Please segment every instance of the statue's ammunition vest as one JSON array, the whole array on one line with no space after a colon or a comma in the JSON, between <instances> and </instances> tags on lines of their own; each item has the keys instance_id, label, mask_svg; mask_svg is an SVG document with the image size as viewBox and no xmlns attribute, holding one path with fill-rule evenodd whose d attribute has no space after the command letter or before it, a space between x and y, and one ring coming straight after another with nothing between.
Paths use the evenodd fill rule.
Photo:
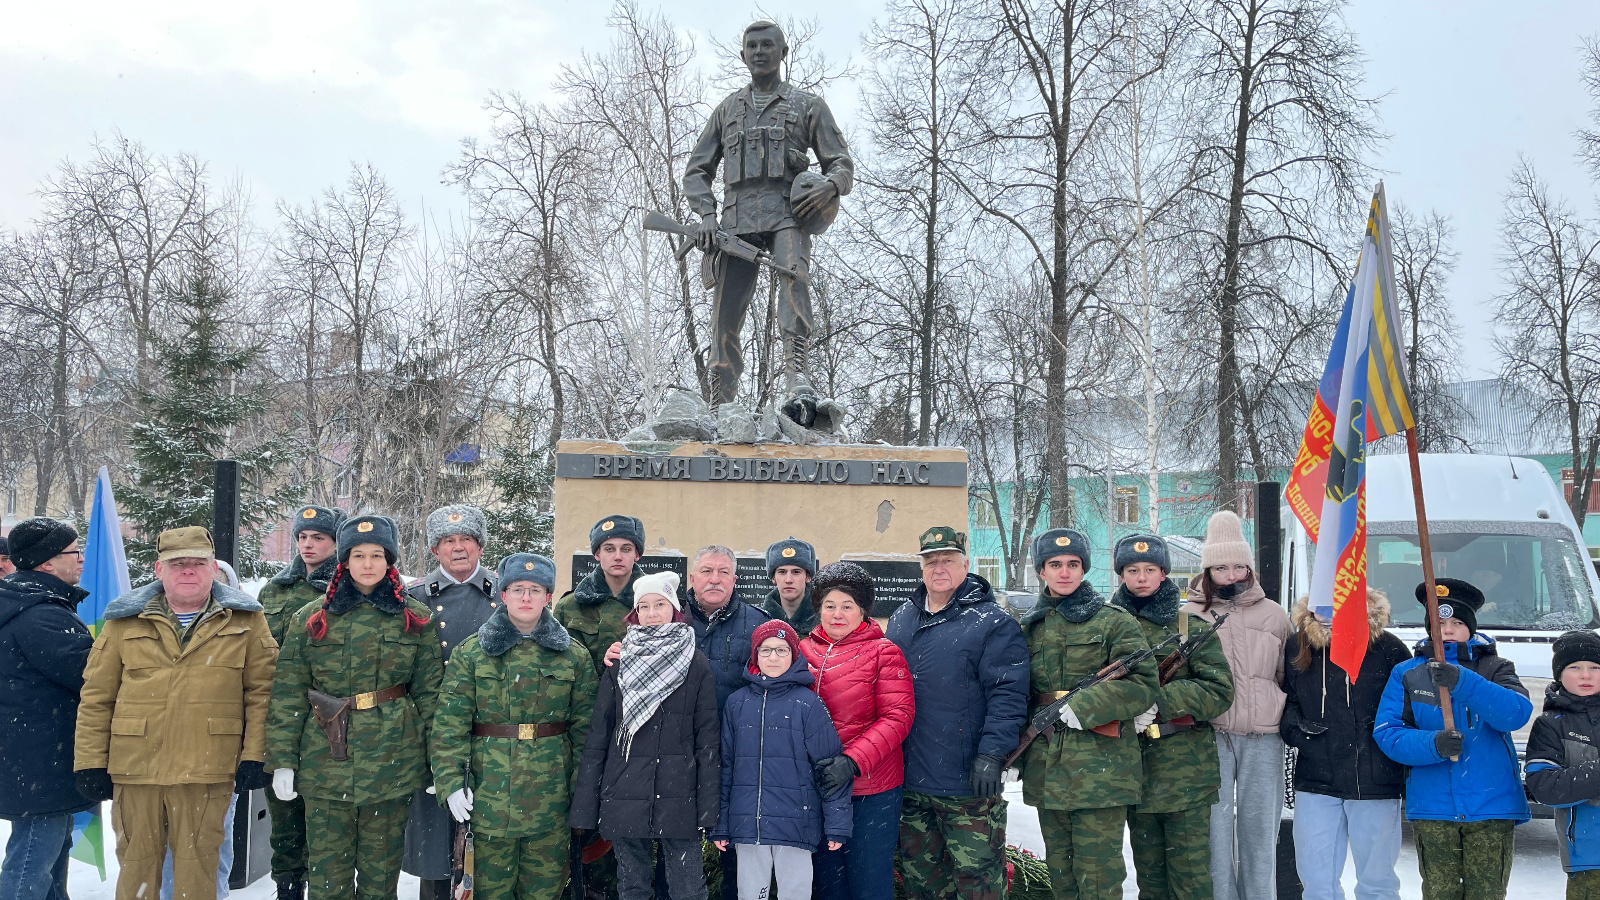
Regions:
<instances>
[{"instance_id":1,"label":"statue's ammunition vest","mask_svg":"<svg viewBox=\"0 0 1600 900\"><path fill-rule=\"evenodd\" d=\"M810 164L800 132L801 112L792 95L776 97L765 109L756 109L747 89L726 102L742 107L743 117L728 116L723 131L723 181L726 186L762 179L777 180L787 184Z\"/></svg>"}]
</instances>

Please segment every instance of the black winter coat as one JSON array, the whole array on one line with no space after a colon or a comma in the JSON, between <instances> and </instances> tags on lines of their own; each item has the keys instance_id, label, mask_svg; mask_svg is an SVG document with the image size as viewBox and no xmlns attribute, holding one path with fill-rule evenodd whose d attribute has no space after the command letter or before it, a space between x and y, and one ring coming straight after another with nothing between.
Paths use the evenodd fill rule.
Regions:
<instances>
[{"instance_id":1,"label":"black winter coat","mask_svg":"<svg viewBox=\"0 0 1600 900\"><path fill-rule=\"evenodd\" d=\"M1330 661L1328 628L1315 621L1302 599L1291 614L1297 633L1285 643L1284 682L1286 701L1280 724L1282 740L1299 750L1294 779L1294 789L1349 800L1399 799L1404 795L1405 767L1392 760L1377 747L1373 734L1378 707L1392 670L1413 655L1399 638L1382 629L1390 613L1386 599L1379 603L1369 595L1369 624L1372 636L1355 683L1351 683L1344 671ZM1304 672L1294 666L1303 634L1310 639L1312 650L1311 664Z\"/></svg>"},{"instance_id":2,"label":"black winter coat","mask_svg":"<svg viewBox=\"0 0 1600 900\"><path fill-rule=\"evenodd\" d=\"M754 630L770 618L765 612L740 600L731 599L726 606L710 617L706 616L695 601L691 591L688 606L689 620L696 634L697 646L710 663L716 683L717 707L719 712L732 694L746 685L745 676L750 662L751 638Z\"/></svg>"},{"instance_id":3,"label":"black winter coat","mask_svg":"<svg viewBox=\"0 0 1600 900\"><path fill-rule=\"evenodd\" d=\"M720 802L720 736L716 687L708 660L697 651L683 682L635 734L626 761L620 745L621 694L617 684L618 666L608 667L602 678L570 808L569 821L573 828L597 828L605 839L688 839L717 826Z\"/></svg>"},{"instance_id":4,"label":"black winter coat","mask_svg":"<svg viewBox=\"0 0 1600 900\"><path fill-rule=\"evenodd\" d=\"M45 572L20 571L0 580L0 818L55 816L78 812L94 806L77 793L73 774L74 736L82 677L94 638L74 610L87 593Z\"/></svg>"}]
</instances>

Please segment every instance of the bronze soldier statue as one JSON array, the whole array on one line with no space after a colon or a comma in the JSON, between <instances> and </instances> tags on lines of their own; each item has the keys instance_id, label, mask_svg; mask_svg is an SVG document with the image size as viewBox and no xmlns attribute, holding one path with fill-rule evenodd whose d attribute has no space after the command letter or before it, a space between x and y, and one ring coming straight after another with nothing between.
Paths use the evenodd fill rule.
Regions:
<instances>
[{"instance_id":1,"label":"bronze soldier statue","mask_svg":"<svg viewBox=\"0 0 1600 900\"><path fill-rule=\"evenodd\" d=\"M822 233L837 214L839 199L853 186L853 166L844 137L824 100L784 82L778 74L789 50L783 30L775 23L757 20L743 32L741 56L751 74L751 84L730 95L715 109L691 154L683 183L691 209L701 216L695 244L707 254L716 250L718 229L770 253L775 270L792 269L795 275L779 274L778 323L782 334L787 400L785 411L801 425L811 426L817 397L804 372L814 326L808 284L812 235ZM739 338L762 264L727 253L716 253L711 345L712 403L721 404L734 400L745 364ZM720 227L712 184L721 163L724 191ZM821 174L809 171L814 152Z\"/></svg>"}]
</instances>

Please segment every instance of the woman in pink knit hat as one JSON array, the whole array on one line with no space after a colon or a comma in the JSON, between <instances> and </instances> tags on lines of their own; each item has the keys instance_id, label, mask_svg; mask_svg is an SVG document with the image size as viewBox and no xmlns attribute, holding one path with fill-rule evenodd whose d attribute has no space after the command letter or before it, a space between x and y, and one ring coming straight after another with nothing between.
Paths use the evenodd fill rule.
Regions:
<instances>
[{"instance_id":1,"label":"woman in pink knit hat","mask_svg":"<svg viewBox=\"0 0 1600 900\"><path fill-rule=\"evenodd\" d=\"M1189 612L1209 622L1226 613L1229 617L1217 633L1234 680L1234 700L1227 712L1212 721L1217 743L1221 774L1220 796L1211 813L1211 866L1215 900L1274 900L1276 896L1276 847L1284 794L1284 744L1278 732L1286 694L1282 691L1284 647L1293 630L1286 611L1266 597L1255 576L1253 552L1245 538L1239 517L1231 511L1219 511L1210 518L1202 554L1202 571L1191 584L1188 597Z\"/></svg>"}]
</instances>

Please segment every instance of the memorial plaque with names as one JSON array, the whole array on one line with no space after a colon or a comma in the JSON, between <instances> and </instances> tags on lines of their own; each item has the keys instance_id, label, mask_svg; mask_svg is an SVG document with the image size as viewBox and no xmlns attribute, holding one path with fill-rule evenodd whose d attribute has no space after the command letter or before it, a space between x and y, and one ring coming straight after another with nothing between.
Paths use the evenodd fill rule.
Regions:
<instances>
[{"instance_id":1,"label":"memorial plaque with names","mask_svg":"<svg viewBox=\"0 0 1600 900\"><path fill-rule=\"evenodd\" d=\"M649 574L661 571L674 571L681 577L678 592L680 602L686 603L688 587L686 574L688 559L680 555L645 555L638 560L638 564L645 574ZM571 575L573 585L577 583L597 567L597 562L593 555L574 553L572 559Z\"/></svg>"},{"instance_id":2,"label":"memorial plaque with names","mask_svg":"<svg viewBox=\"0 0 1600 900\"><path fill-rule=\"evenodd\" d=\"M861 566L874 578L875 596L872 613L874 618L887 619L905 602L922 583L920 562L912 560L846 560Z\"/></svg>"}]
</instances>

